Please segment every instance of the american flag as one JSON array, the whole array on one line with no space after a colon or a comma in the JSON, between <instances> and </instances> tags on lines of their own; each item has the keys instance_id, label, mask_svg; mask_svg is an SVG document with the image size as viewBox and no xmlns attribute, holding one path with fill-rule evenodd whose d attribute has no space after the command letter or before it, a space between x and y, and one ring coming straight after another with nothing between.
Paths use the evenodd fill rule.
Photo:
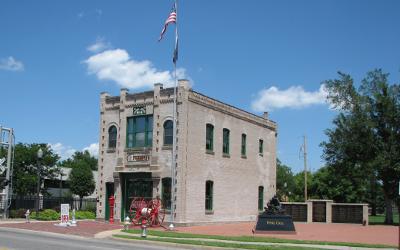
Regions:
<instances>
[{"instance_id":1,"label":"american flag","mask_svg":"<svg viewBox=\"0 0 400 250\"><path fill-rule=\"evenodd\" d=\"M160 41L163 37L163 36L166 31L168 24L172 23L176 23L177 14L176 12L176 8L175 4L174 4L168 17L165 22L164 26L161 32L160 37L158 41Z\"/></svg>"}]
</instances>

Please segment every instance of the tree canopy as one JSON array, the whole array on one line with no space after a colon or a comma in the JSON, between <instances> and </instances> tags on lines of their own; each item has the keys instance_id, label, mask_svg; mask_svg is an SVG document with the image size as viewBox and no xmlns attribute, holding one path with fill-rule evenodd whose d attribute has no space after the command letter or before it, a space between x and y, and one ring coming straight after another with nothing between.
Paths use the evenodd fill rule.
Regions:
<instances>
[{"instance_id":1,"label":"tree canopy","mask_svg":"<svg viewBox=\"0 0 400 250\"><path fill-rule=\"evenodd\" d=\"M46 178L50 179L54 178L58 170L56 164L59 159L58 155L54 153L48 145L43 143L39 144L36 143L30 144L19 143L15 145L15 155L13 167L12 184L13 192L19 195L35 194L37 186L37 173L39 163L40 165L40 177L41 183ZM43 152L43 158L38 160L37 153L40 147ZM0 151L0 158L5 157L6 151L4 149Z\"/></svg>"},{"instance_id":2,"label":"tree canopy","mask_svg":"<svg viewBox=\"0 0 400 250\"><path fill-rule=\"evenodd\" d=\"M69 168L73 168L74 164L77 162L83 162L90 167L91 170L97 170L97 165L98 163L96 158L90 155L89 151L85 150L86 151L76 151L72 156L72 157L65 160L60 163L60 166Z\"/></svg>"},{"instance_id":3,"label":"tree canopy","mask_svg":"<svg viewBox=\"0 0 400 250\"><path fill-rule=\"evenodd\" d=\"M335 186L339 190L337 198L344 201L375 200L369 194L376 195L377 190L376 185L381 182L386 206L386 217L385 222L389 224L393 223L392 211L392 201L396 200L399 208L398 188L400 175L400 88L398 84L389 84L388 79L389 74L384 73L380 68L367 73L358 89L354 86L354 82L350 75L339 72L339 79L324 81L328 95L328 99L333 106L340 111L333 123L334 127L326 131L329 140L321 144L324 151L323 156L327 163L328 168L337 176Z\"/></svg>"}]
</instances>

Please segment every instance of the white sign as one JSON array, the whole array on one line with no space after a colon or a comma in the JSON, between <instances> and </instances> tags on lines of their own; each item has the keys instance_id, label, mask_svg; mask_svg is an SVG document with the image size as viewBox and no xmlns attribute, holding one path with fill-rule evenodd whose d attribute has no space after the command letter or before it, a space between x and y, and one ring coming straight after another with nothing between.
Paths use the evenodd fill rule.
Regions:
<instances>
[{"instance_id":1,"label":"white sign","mask_svg":"<svg viewBox=\"0 0 400 250\"><path fill-rule=\"evenodd\" d=\"M150 155L148 154L131 154L127 155L127 161L130 162L145 162L150 160Z\"/></svg>"},{"instance_id":2,"label":"white sign","mask_svg":"<svg viewBox=\"0 0 400 250\"><path fill-rule=\"evenodd\" d=\"M68 223L69 221L69 211L70 207L69 204L61 204L61 223Z\"/></svg>"}]
</instances>

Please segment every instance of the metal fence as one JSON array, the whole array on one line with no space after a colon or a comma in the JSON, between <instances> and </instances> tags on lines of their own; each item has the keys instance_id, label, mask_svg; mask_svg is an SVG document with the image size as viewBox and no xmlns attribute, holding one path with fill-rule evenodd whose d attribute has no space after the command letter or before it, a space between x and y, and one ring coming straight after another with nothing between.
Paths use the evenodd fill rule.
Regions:
<instances>
[{"instance_id":1,"label":"metal fence","mask_svg":"<svg viewBox=\"0 0 400 250\"><path fill-rule=\"evenodd\" d=\"M70 204L71 209L75 208L79 209L80 199L71 197L47 197L39 196L39 210L49 209L53 209L59 212L61 204ZM9 210L13 210L28 209L32 210L36 209L37 200L37 196L20 196L13 195L11 198L11 202ZM96 205L96 198L84 198L82 201L82 206L80 210L90 210L95 211ZM4 212L4 208L6 203L3 195L0 195L0 213Z\"/></svg>"}]
</instances>

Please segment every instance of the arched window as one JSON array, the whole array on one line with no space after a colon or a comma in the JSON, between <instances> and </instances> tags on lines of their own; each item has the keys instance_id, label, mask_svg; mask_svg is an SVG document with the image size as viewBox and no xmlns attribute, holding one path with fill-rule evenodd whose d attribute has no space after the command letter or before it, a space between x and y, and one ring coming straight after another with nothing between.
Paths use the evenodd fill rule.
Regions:
<instances>
[{"instance_id":1,"label":"arched window","mask_svg":"<svg viewBox=\"0 0 400 250\"><path fill-rule=\"evenodd\" d=\"M114 148L116 147L117 137L117 130L116 126L112 125L114 126L109 127L108 132L108 147L110 148Z\"/></svg>"},{"instance_id":2,"label":"arched window","mask_svg":"<svg viewBox=\"0 0 400 250\"><path fill-rule=\"evenodd\" d=\"M172 145L173 143L173 122L172 120L168 120L166 121L165 121L163 126L164 128L164 145Z\"/></svg>"},{"instance_id":3,"label":"arched window","mask_svg":"<svg viewBox=\"0 0 400 250\"><path fill-rule=\"evenodd\" d=\"M213 181L207 180L209 181L206 181L205 199L205 210L208 211L212 211L213 209Z\"/></svg>"}]
</instances>

